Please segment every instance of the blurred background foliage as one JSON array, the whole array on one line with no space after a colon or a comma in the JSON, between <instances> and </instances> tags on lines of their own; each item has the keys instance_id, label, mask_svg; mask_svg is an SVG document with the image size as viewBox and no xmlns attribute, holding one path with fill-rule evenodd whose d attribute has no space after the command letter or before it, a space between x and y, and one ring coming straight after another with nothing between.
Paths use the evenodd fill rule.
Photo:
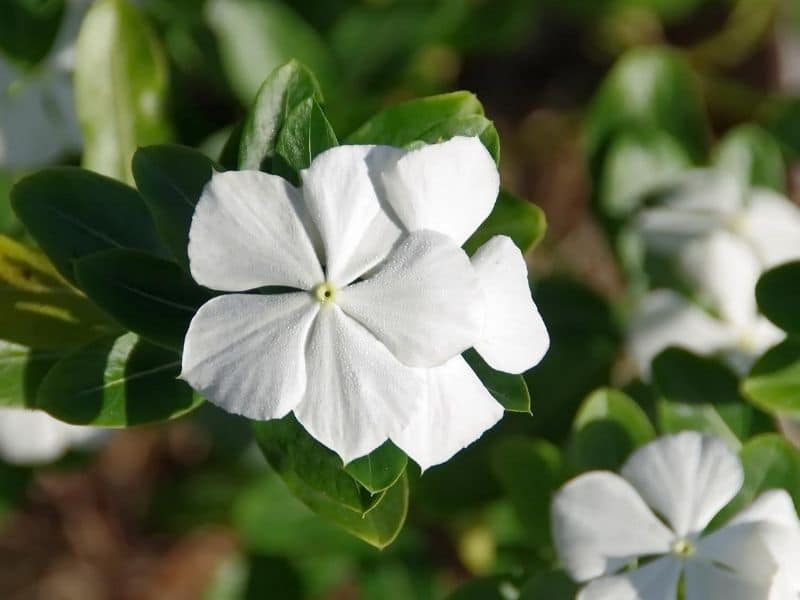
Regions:
<instances>
[{"instance_id":1,"label":"blurred background foliage","mask_svg":"<svg viewBox=\"0 0 800 600\"><path fill-rule=\"evenodd\" d=\"M569 597L573 585L553 565L547 509L550 492L568 477L588 468L617 468L631 450L661 432L694 427L739 440L746 469L768 469L800 499L798 452L776 435L767 414L740 400L736 376L685 356L662 356L651 387L639 381L623 349L625 317L633 296L650 286L623 227L645 192L691 166L720 163L798 198L800 173L800 4L791 0L125 0L97 0L85 20L88 0L9 0L0 19L0 232L10 240L31 241L9 208L11 184L46 161L84 166L132 184L131 159L137 146L172 141L200 149L215 160L244 117L266 75L293 57L309 67L320 80L328 118L342 140L379 109L415 97L463 89L476 93L500 134L504 186L544 210L548 233L529 257L535 298L550 331L552 346L543 363L526 375L533 415L509 412L499 425L451 461L422 475L409 466L410 500L406 525L392 545L380 552L320 518L296 499L258 453L249 426L207 404L172 424L123 430L93 456L71 454L47 469L0 467L4 529L0 539L0 596L11 598L196 598L533 599ZM789 341L747 381L768 411L786 397L776 385L797 386L797 343ZM676 372L690 379L693 367L703 380L712 371L716 407L670 386ZM32 392L12 387L21 368L16 345L0 359L0 400ZM0 245L0 310L9 311L18 298ZM37 279L47 290L60 289L70 303L82 302L50 266ZM112 326L93 307L68 305L99 331ZM46 125L21 132L15 124L32 114ZM25 330L11 343L41 347ZM52 323L44 320L37 331L52 340ZM777 370L783 380L763 379ZM71 135L70 118L82 135ZM44 355L42 365L61 356Z\"/></svg>"}]
</instances>

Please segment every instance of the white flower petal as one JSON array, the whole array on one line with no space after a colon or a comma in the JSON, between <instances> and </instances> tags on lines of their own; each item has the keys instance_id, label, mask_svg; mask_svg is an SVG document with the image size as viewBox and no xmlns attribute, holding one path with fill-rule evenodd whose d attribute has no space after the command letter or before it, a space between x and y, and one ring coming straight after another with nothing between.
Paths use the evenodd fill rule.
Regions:
<instances>
[{"instance_id":1,"label":"white flower petal","mask_svg":"<svg viewBox=\"0 0 800 600\"><path fill-rule=\"evenodd\" d=\"M773 576L778 568L778 564L767 548L764 537L770 526L763 522L751 522L748 523L729 524L697 541L694 558L726 567L749 578L768 582Z\"/></svg>"},{"instance_id":2,"label":"white flower petal","mask_svg":"<svg viewBox=\"0 0 800 600\"><path fill-rule=\"evenodd\" d=\"M577 600L675 600L677 593L677 587L682 568L681 563L673 557L667 556L658 559L642 567L619 575L603 577L593 581L581 590L577 596Z\"/></svg>"},{"instance_id":3,"label":"white flower petal","mask_svg":"<svg viewBox=\"0 0 800 600\"><path fill-rule=\"evenodd\" d=\"M694 432L683 432L678 434L661 437L636 450L623 466L621 473L639 492L646 502L667 520L679 536L684 536L702 531L717 512L722 508L736 495L743 483L743 469L739 459L720 439Z\"/></svg>"},{"instance_id":4,"label":"white flower petal","mask_svg":"<svg viewBox=\"0 0 800 600\"><path fill-rule=\"evenodd\" d=\"M636 491L627 481L610 472L596 471L579 476L566 484L554 496L551 513L553 537L558 554L567 572L578 582L612 573L634 558L669 552L674 534L657 519Z\"/></svg>"},{"instance_id":5,"label":"white flower petal","mask_svg":"<svg viewBox=\"0 0 800 600\"><path fill-rule=\"evenodd\" d=\"M631 320L629 335L629 343L631 351L638 364L643 377L649 378L651 362L661 351L670 346L678 346L700 354L709 354L732 347L736 341L736 332L730 327L714 318L676 292L668 290L658 290L648 294L641 302Z\"/></svg>"},{"instance_id":6,"label":"white flower petal","mask_svg":"<svg viewBox=\"0 0 800 600\"><path fill-rule=\"evenodd\" d=\"M77 426L61 422L42 411L17 408L1 408L0 413L0 459L11 464L22 465L32 465L48 463L58 459L71 447L90 447L94 445L108 433L104 430Z\"/></svg>"},{"instance_id":7,"label":"white flower petal","mask_svg":"<svg viewBox=\"0 0 800 600\"><path fill-rule=\"evenodd\" d=\"M422 403L419 410L400 434L393 436L392 440L424 470L434 465L445 462L460 450L477 440L482 434L503 417L504 409L493 397L461 356L457 356L441 366L425 370L427 385L426 401Z\"/></svg>"},{"instance_id":8,"label":"white flower petal","mask_svg":"<svg viewBox=\"0 0 800 600\"><path fill-rule=\"evenodd\" d=\"M736 178L717 171L700 170L689 173L682 182L665 190L662 204L642 211L635 224L648 246L657 252L672 253L680 250L687 241L725 226L735 214L741 210L744 202L744 192Z\"/></svg>"},{"instance_id":9,"label":"white flower petal","mask_svg":"<svg viewBox=\"0 0 800 600\"><path fill-rule=\"evenodd\" d=\"M739 327L749 326L755 321L757 314L755 295L755 287L762 270L759 260L745 241L724 230L719 230L687 244L680 254L680 264L695 290L712 302L722 318Z\"/></svg>"},{"instance_id":10,"label":"white flower petal","mask_svg":"<svg viewBox=\"0 0 800 600\"><path fill-rule=\"evenodd\" d=\"M473 345L481 334L484 318L484 302L476 274L466 254L447 236L433 231L421 231L410 234L392 253L370 278L353 284L339 291L337 302L346 313L361 323L381 341L400 360L409 366L430 367L441 365Z\"/></svg>"},{"instance_id":11,"label":"white flower petal","mask_svg":"<svg viewBox=\"0 0 800 600\"><path fill-rule=\"evenodd\" d=\"M389 201L402 222L409 231L428 229L438 231L449 236L461 245L489 215L495 203L499 190L499 174L493 159L477 137L458 137L442 143L425 146L408 152L382 175Z\"/></svg>"},{"instance_id":12,"label":"white flower petal","mask_svg":"<svg viewBox=\"0 0 800 600\"><path fill-rule=\"evenodd\" d=\"M737 223L740 232L753 246L767 268L786 262L800 258L800 208L782 195L766 189L757 189L751 194L748 205L742 217Z\"/></svg>"},{"instance_id":13,"label":"white flower petal","mask_svg":"<svg viewBox=\"0 0 800 600\"><path fill-rule=\"evenodd\" d=\"M309 289L325 279L308 234L302 224L294 206L299 200L299 192L280 177L256 171L230 171L222 173L215 173L205 187L197 204L190 229L188 251L192 276L200 284L213 289L227 291L243 291L270 285Z\"/></svg>"},{"instance_id":14,"label":"white flower petal","mask_svg":"<svg viewBox=\"0 0 800 600\"><path fill-rule=\"evenodd\" d=\"M390 438L401 432L424 401L425 383L424 372L404 366L377 340L361 325L346 315L335 305L331 304L321 309L312 329L306 349L308 383L304 399L294 410L297 419L312 436L338 454L346 463L373 450Z\"/></svg>"},{"instance_id":15,"label":"white flower petal","mask_svg":"<svg viewBox=\"0 0 800 600\"><path fill-rule=\"evenodd\" d=\"M526 265L522 254L510 238L506 236L495 236L477 250L471 260L479 279L486 301L486 320L481 338L475 343L475 349L489 365L498 370L510 373L521 373L538 364L549 348L549 336L544 323L532 299L528 282Z\"/></svg>"},{"instance_id":16,"label":"white flower petal","mask_svg":"<svg viewBox=\"0 0 800 600\"><path fill-rule=\"evenodd\" d=\"M325 255L327 279L339 286L345 285L382 260L400 236L401 230L379 191L382 187L380 175L403 154L401 150L385 146L369 146L351 145L331 148L317 156L306 170L302 171L303 196L307 210L320 235Z\"/></svg>"},{"instance_id":17,"label":"white flower petal","mask_svg":"<svg viewBox=\"0 0 800 600\"><path fill-rule=\"evenodd\" d=\"M307 292L275 295L230 294L217 297L203 305L192 320L184 342L181 377L208 400L229 412L258 420L283 417L301 401L306 387L305 346L311 324L320 306Z\"/></svg>"},{"instance_id":18,"label":"white flower petal","mask_svg":"<svg viewBox=\"0 0 800 600\"><path fill-rule=\"evenodd\" d=\"M685 566L684 572L686 600L708 600L712 599L737 600L767 600L770 598L771 580L756 580L752 579L738 573L703 562L688 560Z\"/></svg>"}]
</instances>

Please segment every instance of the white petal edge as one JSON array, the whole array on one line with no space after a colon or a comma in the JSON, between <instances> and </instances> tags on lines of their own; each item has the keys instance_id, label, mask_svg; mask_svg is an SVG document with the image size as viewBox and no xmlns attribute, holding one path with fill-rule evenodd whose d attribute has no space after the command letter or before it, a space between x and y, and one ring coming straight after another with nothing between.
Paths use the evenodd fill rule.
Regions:
<instances>
[{"instance_id":1,"label":"white petal edge","mask_svg":"<svg viewBox=\"0 0 800 600\"><path fill-rule=\"evenodd\" d=\"M476 274L466 254L448 236L432 231L419 231L406 237L369 279L352 284L338 293L337 302L346 313L362 324L390 350L401 362L414 367L433 367L441 365L475 344L484 328L485 305Z\"/></svg>"},{"instance_id":2,"label":"white petal edge","mask_svg":"<svg viewBox=\"0 0 800 600\"><path fill-rule=\"evenodd\" d=\"M188 251L192 277L200 284L212 289L235 292L271 285L308 289L323 281L324 276L310 238L294 206L299 201L299 192L280 177L256 171L230 171L221 173L215 172L205 187L196 206L190 229Z\"/></svg>"},{"instance_id":3,"label":"white petal edge","mask_svg":"<svg viewBox=\"0 0 800 600\"><path fill-rule=\"evenodd\" d=\"M523 255L511 239L506 236L494 236L477 250L471 259L479 280L486 302L486 317L482 335L474 345L476 350L490 366L497 370L517 374L524 372L539 363L549 348L549 336L545 325L532 299L527 276L527 269Z\"/></svg>"},{"instance_id":4,"label":"white petal edge","mask_svg":"<svg viewBox=\"0 0 800 600\"><path fill-rule=\"evenodd\" d=\"M612 573L634 558L668 553L675 535L652 513L633 486L616 474L598 470L580 476L565 484L555 495L551 509L551 522L555 547L563 565L572 578L577 581L584 581Z\"/></svg>"},{"instance_id":5,"label":"white petal edge","mask_svg":"<svg viewBox=\"0 0 800 600\"><path fill-rule=\"evenodd\" d=\"M310 166L301 172L305 207L320 236L325 255L323 259L328 280L339 286L346 285L383 260L402 232L399 223L379 191L383 187L379 176L403 154L401 150L386 146L346 145L332 148L316 156Z\"/></svg>"},{"instance_id":6,"label":"white petal edge","mask_svg":"<svg viewBox=\"0 0 800 600\"><path fill-rule=\"evenodd\" d=\"M602 577L591 582L578 593L577 600L674 600L677 596L677 589L682 567L681 563L673 557L665 556L634 570L613 576Z\"/></svg>"},{"instance_id":7,"label":"white petal edge","mask_svg":"<svg viewBox=\"0 0 800 600\"><path fill-rule=\"evenodd\" d=\"M458 136L442 143L429 145L408 152L382 175L387 197L396 214L409 231L430 229L448 235L460 246L489 215L496 201L499 190L499 174L494 160L477 137Z\"/></svg>"},{"instance_id":8,"label":"white petal edge","mask_svg":"<svg viewBox=\"0 0 800 600\"><path fill-rule=\"evenodd\" d=\"M765 268L770 268L779 264L800 258L800 207L776 192L765 189L757 189L752 192L747 206L741 218L734 225L737 231L747 239L760 257Z\"/></svg>"},{"instance_id":9,"label":"white petal edge","mask_svg":"<svg viewBox=\"0 0 800 600\"><path fill-rule=\"evenodd\" d=\"M670 290L657 290L646 295L637 308L631 320L629 328L629 344L632 354L638 365L644 379L649 379L652 361L661 351L671 346L677 346L700 354L707 355L733 347L737 340L737 333L732 327L714 318L679 294Z\"/></svg>"},{"instance_id":10,"label":"white petal edge","mask_svg":"<svg viewBox=\"0 0 800 600\"><path fill-rule=\"evenodd\" d=\"M426 399L412 419L400 434L393 436L392 441L418 464L423 471L430 467L447 461L459 451L475 441L502 418L505 409L494 398L462 357L458 356L441 366L425 370L427 386Z\"/></svg>"},{"instance_id":11,"label":"white petal edge","mask_svg":"<svg viewBox=\"0 0 800 600\"><path fill-rule=\"evenodd\" d=\"M184 342L181 377L208 400L228 412L259 420L284 417L301 401L306 387L305 346L311 325L320 307L307 292L274 295L232 294L220 296L203 305L192 320Z\"/></svg>"},{"instance_id":12,"label":"white petal edge","mask_svg":"<svg viewBox=\"0 0 800 600\"><path fill-rule=\"evenodd\" d=\"M364 327L343 313L336 305L330 304L321 309L311 331L306 349L308 383L303 401L293 411L298 420L313 437L336 453L347 463L372 451L384 442L402 431L425 400L425 381L423 371L404 366Z\"/></svg>"},{"instance_id":13,"label":"white petal edge","mask_svg":"<svg viewBox=\"0 0 800 600\"><path fill-rule=\"evenodd\" d=\"M664 517L679 537L695 534L703 530L714 516L737 494L743 483L744 475L740 460L720 439L695 432L689 431L661 437L636 450L623 466L621 473L638 491L647 504Z\"/></svg>"}]
</instances>

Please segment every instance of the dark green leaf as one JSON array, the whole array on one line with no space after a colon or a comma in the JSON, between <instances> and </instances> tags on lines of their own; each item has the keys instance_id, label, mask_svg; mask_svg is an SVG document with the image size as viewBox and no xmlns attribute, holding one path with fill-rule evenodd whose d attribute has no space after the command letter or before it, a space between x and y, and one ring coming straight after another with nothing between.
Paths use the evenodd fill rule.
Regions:
<instances>
[{"instance_id":1,"label":"dark green leaf","mask_svg":"<svg viewBox=\"0 0 800 600\"><path fill-rule=\"evenodd\" d=\"M297 180L294 174L308 167L316 156L325 150L337 145L337 139L334 131L317 101L312 98L307 98L295 107L286 118L278 136L275 151L279 156L292 170L288 173L282 173L280 169L276 168L275 172L282 175L288 175L290 179Z\"/></svg>"},{"instance_id":2,"label":"dark green leaf","mask_svg":"<svg viewBox=\"0 0 800 600\"><path fill-rule=\"evenodd\" d=\"M214 296L210 291L200 287L176 264L138 251L122 249L113 249L94 254L75 262L75 271L80 286L94 302L128 329L153 342L171 349L180 350L191 320L199 308Z\"/></svg>"},{"instance_id":3,"label":"dark green leaf","mask_svg":"<svg viewBox=\"0 0 800 600\"><path fill-rule=\"evenodd\" d=\"M575 469L579 472L598 469L617 470L631 453L635 449L655 438L655 431L646 414L631 398L619 391L611 389L600 389L589 396L580 408L576 416L570 441L568 456Z\"/></svg>"},{"instance_id":4,"label":"dark green leaf","mask_svg":"<svg viewBox=\"0 0 800 600\"><path fill-rule=\"evenodd\" d=\"M201 403L202 399L194 394L187 384L177 378L180 371L180 359L177 354L139 339L133 334L127 334L117 339L104 338L91 343L71 353L57 363L47 374L42 382L37 395L37 406L65 422L108 427L123 427L172 419L191 411Z\"/></svg>"},{"instance_id":5,"label":"dark green leaf","mask_svg":"<svg viewBox=\"0 0 800 600\"><path fill-rule=\"evenodd\" d=\"M746 398L759 408L773 414L792 416L800 416L800 340L789 338L768 351L755 363L747 377L742 384L742 391Z\"/></svg>"},{"instance_id":6,"label":"dark green leaf","mask_svg":"<svg viewBox=\"0 0 800 600\"><path fill-rule=\"evenodd\" d=\"M170 135L165 116L165 105L168 83L167 62L153 33L137 8L126 0L98 0L92 6L83 22L76 47L75 93L77 110L84 141L83 166L90 169L132 184L131 159L137 146L162 142Z\"/></svg>"},{"instance_id":7,"label":"dark green leaf","mask_svg":"<svg viewBox=\"0 0 800 600\"><path fill-rule=\"evenodd\" d=\"M34 406L39 383L49 369L64 356L64 352L55 350L33 350L24 346L0 341L0 406Z\"/></svg>"},{"instance_id":8,"label":"dark green leaf","mask_svg":"<svg viewBox=\"0 0 800 600\"><path fill-rule=\"evenodd\" d=\"M721 141L717 147L714 161L716 166L739 178L745 186L766 187L781 192L786 191L787 176L785 163L778 143L769 133L755 125L743 125L729 132Z\"/></svg>"},{"instance_id":9,"label":"dark green leaf","mask_svg":"<svg viewBox=\"0 0 800 600\"><path fill-rule=\"evenodd\" d=\"M278 591L282 600L301 600L305 598L303 581L291 563L286 558L250 554L246 556L235 555L224 560L210 578L210 582L203 595L203 600L258 600L272 597Z\"/></svg>"},{"instance_id":10,"label":"dark green leaf","mask_svg":"<svg viewBox=\"0 0 800 600\"><path fill-rule=\"evenodd\" d=\"M652 362L653 380L662 396L672 402L691 404L720 404L741 402L738 378L730 369L717 359L699 356L681 348L671 347L658 354Z\"/></svg>"},{"instance_id":11,"label":"dark green leaf","mask_svg":"<svg viewBox=\"0 0 800 600\"><path fill-rule=\"evenodd\" d=\"M59 167L43 170L20 181L12 191L12 204L17 215L62 275L71 283L75 283L72 262L93 253L114 248L125 248L141 250L159 256L167 256L166 251L159 239L144 202L135 190L109 178L81 169L69 167Z\"/></svg>"},{"instance_id":12,"label":"dark green leaf","mask_svg":"<svg viewBox=\"0 0 800 600\"><path fill-rule=\"evenodd\" d=\"M375 494L383 491L392 486L405 471L408 457L389 440L381 446L366 456L357 459L346 465L345 471L371 493Z\"/></svg>"},{"instance_id":13,"label":"dark green leaf","mask_svg":"<svg viewBox=\"0 0 800 600\"><path fill-rule=\"evenodd\" d=\"M295 60L291 60L271 73L259 90L254 103L244 124L239 154L239 168L271 171L271 162L275 154L275 148L279 134L289 115L299 104L310 98L322 103L322 92L316 79L311 72Z\"/></svg>"},{"instance_id":14,"label":"dark green leaf","mask_svg":"<svg viewBox=\"0 0 800 600\"><path fill-rule=\"evenodd\" d=\"M464 358L495 399L507 410L515 412L531 413L531 401L527 385L523 377L519 375L514 375L494 370L472 349L464 353Z\"/></svg>"},{"instance_id":15,"label":"dark green leaf","mask_svg":"<svg viewBox=\"0 0 800 600\"><path fill-rule=\"evenodd\" d=\"M779 327L792 334L800 334L800 306L797 301L800 296L800 260L778 266L761 275L756 288L756 296L759 308L764 315Z\"/></svg>"},{"instance_id":16,"label":"dark green leaf","mask_svg":"<svg viewBox=\"0 0 800 600\"><path fill-rule=\"evenodd\" d=\"M42 60L52 48L56 35L64 20L65 8L65 0L42 0L35 2L27 2L17 0L6 2L3 6L3 17L0 21L0 51L20 62L32 65Z\"/></svg>"},{"instance_id":17,"label":"dark green leaf","mask_svg":"<svg viewBox=\"0 0 800 600\"><path fill-rule=\"evenodd\" d=\"M525 583L520 590L518 600L573 600L576 596L578 589L578 585L569 578L566 573L560 570L546 571L537 574Z\"/></svg>"},{"instance_id":18,"label":"dark green leaf","mask_svg":"<svg viewBox=\"0 0 800 600\"><path fill-rule=\"evenodd\" d=\"M211 178L214 168L214 163L198 151L186 147L170 145L139 147L133 158L133 174L136 184L150 211L159 234L181 265L188 269L188 235L195 207L205 185Z\"/></svg>"},{"instance_id":19,"label":"dark green leaf","mask_svg":"<svg viewBox=\"0 0 800 600\"><path fill-rule=\"evenodd\" d=\"M685 430L693 430L711 434L723 439L732 447L737 447L754 434L772 429L772 423L766 415L743 403L714 404L686 404L662 400L657 403L657 421L659 431L664 434L675 433Z\"/></svg>"},{"instance_id":20,"label":"dark green leaf","mask_svg":"<svg viewBox=\"0 0 800 600\"><path fill-rule=\"evenodd\" d=\"M502 188L496 203L491 213L464 245L467 254L472 254L483 244L496 235L506 235L510 237L523 253L530 251L544 236L547 227L545 215L539 207L529 202L518 198L506 190Z\"/></svg>"},{"instance_id":21,"label":"dark green leaf","mask_svg":"<svg viewBox=\"0 0 800 600\"><path fill-rule=\"evenodd\" d=\"M503 575L493 575L491 576L479 577L471 580L462 586L447 598L447 600L507 600L508 597L516 598L518 593L518 584L515 577Z\"/></svg>"}]
</instances>

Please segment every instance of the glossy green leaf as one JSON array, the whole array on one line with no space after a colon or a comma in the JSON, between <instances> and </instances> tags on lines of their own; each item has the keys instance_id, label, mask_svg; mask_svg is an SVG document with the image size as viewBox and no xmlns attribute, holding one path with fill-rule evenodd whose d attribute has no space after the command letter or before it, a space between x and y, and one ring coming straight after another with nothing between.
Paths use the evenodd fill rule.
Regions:
<instances>
[{"instance_id":1,"label":"glossy green leaf","mask_svg":"<svg viewBox=\"0 0 800 600\"><path fill-rule=\"evenodd\" d=\"M334 66L327 48L318 34L292 10L285 3L254 0L210 0L205 8L207 21L218 40L221 57L226 74L239 98L244 104L249 105L256 96L262 84L272 71L291 59L295 59L308 66L324 84L333 81Z\"/></svg>"},{"instance_id":2,"label":"glossy green leaf","mask_svg":"<svg viewBox=\"0 0 800 600\"><path fill-rule=\"evenodd\" d=\"M92 6L83 22L76 47L75 91L76 106L84 141L83 167L132 184L131 159L137 146L152 144L164 141L169 135L165 114L165 103L168 84L167 62L152 31L137 8L126 0L98 0Z\"/></svg>"},{"instance_id":3,"label":"glossy green leaf","mask_svg":"<svg viewBox=\"0 0 800 600\"><path fill-rule=\"evenodd\" d=\"M286 118L278 136L275 150L278 156L291 168L292 172L287 173L276 167L275 172L282 175L292 175L308 167L316 156L325 150L337 145L337 139L334 131L318 102L313 98L307 98L295 107ZM290 179L297 179L293 175Z\"/></svg>"},{"instance_id":4,"label":"glossy green leaf","mask_svg":"<svg viewBox=\"0 0 800 600\"><path fill-rule=\"evenodd\" d=\"M113 249L93 254L75 262L75 271L80 286L94 302L128 329L154 343L180 351L191 320L202 305L213 297L213 293L199 286L176 264L138 251L122 249Z\"/></svg>"},{"instance_id":5,"label":"glossy green leaf","mask_svg":"<svg viewBox=\"0 0 800 600\"><path fill-rule=\"evenodd\" d=\"M616 390L604 388L592 393L581 406L574 421L568 454L571 463L579 472L598 469L617 470L632 452L655 437L655 430L647 416L637 403L625 394Z\"/></svg>"},{"instance_id":6,"label":"glossy green leaf","mask_svg":"<svg viewBox=\"0 0 800 600\"><path fill-rule=\"evenodd\" d=\"M519 593L518 600L574 600L578 591L578 584L572 581L564 571L558 570L539 572L523 584Z\"/></svg>"},{"instance_id":7,"label":"glossy green leaf","mask_svg":"<svg viewBox=\"0 0 800 600\"><path fill-rule=\"evenodd\" d=\"M746 186L771 188L782 193L786 190L787 178L786 168L779 144L768 132L756 125L743 125L731 131L722 139L717 147L714 160L716 166L738 178Z\"/></svg>"},{"instance_id":8,"label":"glossy green leaf","mask_svg":"<svg viewBox=\"0 0 800 600\"><path fill-rule=\"evenodd\" d=\"M136 191L112 179L81 169L70 167L57 167L43 170L20 181L12 191L12 204L17 215L62 276L75 284L73 261L99 251L115 248L137 249L159 256L166 256L167 252L157 235L145 203Z\"/></svg>"},{"instance_id":9,"label":"glossy green leaf","mask_svg":"<svg viewBox=\"0 0 800 600\"><path fill-rule=\"evenodd\" d=\"M0 235L0 338L20 345L42 349L62 348L79 346L101 335L107 335L118 330L117 326L85 297L63 280L48 260L40 252Z\"/></svg>"},{"instance_id":10,"label":"glossy green leaf","mask_svg":"<svg viewBox=\"0 0 800 600\"><path fill-rule=\"evenodd\" d=\"M470 349L462 355L492 396L507 410L514 412L531 413L531 400L527 385L523 377L519 375L514 375L498 371L490 367L474 350Z\"/></svg>"},{"instance_id":11,"label":"glossy green leaf","mask_svg":"<svg viewBox=\"0 0 800 600\"><path fill-rule=\"evenodd\" d=\"M43 59L52 48L58 31L62 24L65 11L65 0L40 0L35 2L14 0L6 2L3 6L3 17L0 21L0 52L25 65L34 65Z\"/></svg>"},{"instance_id":12,"label":"glossy green leaf","mask_svg":"<svg viewBox=\"0 0 800 600\"><path fill-rule=\"evenodd\" d=\"M16 344L0 341L0 407L13 406L34 406L39 383L46 373L58 360L64 356L64 352L56 350L35 350Z\"/></svg>"},{"instance_id":13,"label":"glossy green leaf","mask_svg":"<svg viewBox=\"0 0 800 600\"><path fill-rule=\"evenodd\" d=\"M211 178L215 165L212 161L196 150L186 147L171 145L161 145L139 148L133 158L133 175L137 186L151 214L158 232L178 262L188 270L188 236L195 207L205 185Z\"/></svg>"},{"instance_id":14,"label":"glossy green leaf","mask_svg":"<svg viewBox=\"0 0 800 600\"><path fill-rule=\"evenodd\" d=\"M472 236L465 242L464 247L468 254L472 254L483 244L496 235L506 235L510 237L523 253L528 252L539 243L544 236L547 227L545 213L537 206L525 200L518 198L506 190L501 189L495 205L491 213Z\"/></svg>"},{"instance_id":15,"label":"glossy green leaf","mask_svg":"<svg viewBox=\"0 0 800 600\"><path fill-rule=\"evenodd\" d=\"M107 427L124 427L176 418L196 408L203 400L192 391L187 384L177 378L180 372L180 359L177 353L152 345L131 333L118 338L102 338L71 353L58 362L47 374L42 382L37 395L37 406L65 422Z\"/></svg>"},{"instance_id":16,"label":"glossy green leaf","mask_svg":"<svg viewBox=\"0 0 800 600\"><path fill-rule=\"evenodd\" d=\"M761 275L756 288L756 298L761 312L777 326L792 334L800 334L800 307L798 307L797 299L800 295L800 261L796 261L777 266Z\"/></svg>"},{"instance_id":17,"label":"glossy green leaf","mask_svg":"<svg viewBox=\"0 0 800 600\"><path fill-rule=\"evenodd\" d=\"M312 438L290 414L284 419L253 423L256 439L270 464L278 473L292 492L310 508L325 519L335 523L354 535L376 547L383 548L392 542L399 532L405 520L408 504L408 483L406 477L402 476L375 501L344 469L338 456Z\"/></svg>"},{"instance_id":18,"label":"glossy green leaf","mask_svg":"<svg viewBox=\"0 0 800 600\"><path fill-rule=\"evenodd\" d=\"M772 423L766 415L743 403L713 404L687 404L660 400L657 404L657 421L659 432L663 434L678 433L685 430L692 430L711 434L722 439L732 448L739 448L741 443L756 433L772 430Z\"/></svg>"},{"instance_id":19,"label":"glossy green leaf","mask_svg":"<svg viewBox=\"0 0 800 600\"><path fill-rule=\"evenodd\" d=\"M738 389L739 385L737 376L725 365L715 358L699 356L681 348L671 347L658 354L652 362L653 380L662 396L669 401L688 404L715 404L734 403L743 401Z\"/></svg>"},{"instance_id":20,"label":"glossy green leaf","mask_svg":"<svg viewBox=\"0 0 800 600\"><path fill-rule=\"evenodd\" d=\"M694 75L688 65L678 53L670 49L652 46L634 49L625 54L610 71L593 101L586 123L586 136L590 161L594 174L599 173L605 151L615 135L630 129L644 128L659 130L671 136L695 162L702 162L707 153L710 131L703 104Z\"/></svg>"},{"instance_id":21,"label":"glossy green leaf","mask_svg":"<svg viewBox=\"0 0 800 600\"><path fill-rule=\"evenodd\" d=\"M550 505L553 492L564 480L565 471L561 455L557 447L544 440L509 436L498 442L492 450L491 461L492 470L513 505L519 519L525 527L532 544L536 545L550 543Z\"/></svg>"},{"instance_id":22,"label":"glossy green leaf","mask_svg":"<svg viewBox=\"0 0 800 600\"><path fill-rule=\"evenodd\" d=\"M742 384L742 392L749 401L759 408L773 414L793 416L800 416L800 340L790 337L765 353L753 366L747 377Z\"/></svg>"},{"instance_id":23,"label":"glossy green leaf","mask_svg":"<svg viewBox=\"0 0 800 600\"><path fill-rule=\"evenodd\" d=\"M389 440L381 446L366 456L357 459L346 465L345 471L371 493L376 494L385 490L393 485L405 471L408 459L406 455Z\"/></svg>"},{"instance_id":24,"label":"glossy green leaf","mask_svg":"<svg viewBox=\"0 0 800 600\"><path fill-rule=\"evenodd\" d=\"M291 60L271 73L259 90L254 103L243 126L239 155L239 168L271 171L271 162L274 156L279 134L287 119L294 109L305 100L312 98L318 102L322 103L322 94L319 84L313 74L306 68L295 60Z\"/></svg>"}]
</instances>

